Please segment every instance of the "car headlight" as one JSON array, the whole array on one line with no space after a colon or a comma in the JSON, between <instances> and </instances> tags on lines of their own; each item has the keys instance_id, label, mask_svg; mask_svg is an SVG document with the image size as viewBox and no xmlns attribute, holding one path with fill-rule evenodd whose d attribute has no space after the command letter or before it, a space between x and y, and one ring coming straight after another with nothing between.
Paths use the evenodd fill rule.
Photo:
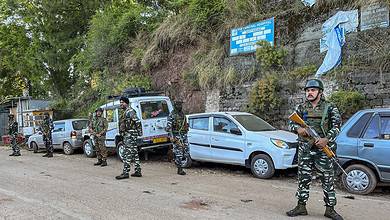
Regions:
<instances>
[{"instance_id":1,"label":"car headlight","mask_svg":"<svg viewBox=\"0 0 390 220\"><path fill-rule=\"evenodd\" d=\"M273 144L278 147L284 149L288 149L289 147L289 146L286 142L282 140L276 139L270 138L272 139L270 139Z\"/></svg>"}]
</instances>

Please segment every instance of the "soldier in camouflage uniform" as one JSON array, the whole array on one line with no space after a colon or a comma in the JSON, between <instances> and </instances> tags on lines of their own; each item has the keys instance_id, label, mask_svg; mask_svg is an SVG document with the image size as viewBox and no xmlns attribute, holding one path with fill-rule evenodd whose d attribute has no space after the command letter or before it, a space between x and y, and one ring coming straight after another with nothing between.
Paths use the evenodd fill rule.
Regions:
<instances>
[{"instance_id":1,"label":"soldier in camouflage uniform","mask_svg":"<svg viewBox=\"0 0 390 220\"><path fill-rule=\"evenodd\" d=\"M130 167L130 163L134 161L135 168L135 172L130 176L137 177L142 177L141 170L140 161L138 151L137 141L140 136L142 136L142 129L140 121L134 109L129 106L129 99L126 97L120 97L120 104L122 110L123 110L120 117L119 128L120 133L123 138L124 147L123 160L124 164L123 173L115 178L119 180L122 179L129 178Z\"/></svg>"},{"instance_id":2,"label":"soldier in camouflage uniform","mask_svg":"<svg viewBox=\"0 0 390 220\"><path fill-rule=\"evenodd\" d=\"M17 142L18 127L18 123L16 122L13 114L11 114L7 117L9 117L8 129L8 133L11 139L11 142L13 153L8 156L21 156L20 152L20 148Z\"/></svg>"},{"instance_id":3,"label":"soldier in camouflage uniform","mask_svg":"<svg viewBox=\"0 0 390 220\"><path fill-rule=\"evenodd\" d=\"M317 79L312 79L307 81L305 88L306 97L307 101L297 106L295 110L298 115L322 137L315 140L308 136L306 130L290 120L289 125L289 129L299 135L298 142L299 142L298 155L298 188L296 195L298 202L297 206L285 214L291 217L302 215L307 215L306 204L309 197L309 189L311 182L313 169L317 172L321 181L324 194L324 200L326 207L325 216L332 219L339 220L344 219L333 209L336 204L336 199L334 185L334 180L335 170L332 162L322 150L322 147L328 145L336 153L336 146L335 139L340 130L341 122L341 118L339 111L335 105L326 101L323 95L323 83Z\"/></svg>"},{"instance_id":4,"label":"soldier in camouflage uniform","mask_svg":"<svg viewBox=\"0 0 390 220\"><path fill-rule=\"evenodd\" d=\"M44 118L40 126L40 130L42 131L43 139L43 140L45 143L46 150L46 154L43 155L43 157L49 157L47 158L53 157L53 151L54 151L52 143L52 131L54 128L53 122L48 113L46 111L44 114Z\"/></svg>"},{"instance_id":5,"label":"soldier in camouflage uniform","mask_svg":"<svg viewBox=\"0 0 390 220\"><path fill-rule=\"evenodd\" d=\"M186 175L183 169L182 164L183 157L186 157L188 154L188 141L187 137L188 129L188 125L186 117L182 110L182 102L176 101L174 104L174 110L169 114L166 130L169 133L171 141L173 145L174 160L178 169L176 174L182 175Z\"/></svg>"},{"instance_id":6,"label":"soldier in camouflage uniform","mask_svg":"<svg viewBox=\"0 0 390 220\"><path fill-rule=\"evenodd\" d=\"M90 126L90 131L91 135L93 135L95 147L96 152L98 161L93 165L97 166L99 165L103 167L103 166L107 166L107 162L106 161L108 153L105 144L106 134L108 126L107 120L103 117L102 118L103 109L99 108L95 111L96 116L92 119Z\"/></svg>"}]
</instances>

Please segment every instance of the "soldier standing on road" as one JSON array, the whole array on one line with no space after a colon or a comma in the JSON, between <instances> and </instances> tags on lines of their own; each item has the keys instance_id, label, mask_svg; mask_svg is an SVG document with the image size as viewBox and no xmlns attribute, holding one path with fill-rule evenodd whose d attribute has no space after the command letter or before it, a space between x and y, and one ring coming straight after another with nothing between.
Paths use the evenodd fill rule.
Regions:
<instances>
[{"instance_id":1,"label":"soldier standing on road","mask_svg":"<svg viewBox=\"0 0 390 220\"><path fill-rule=\"evenodd\" d=\"M95 147L96 152L98 161L93 165L97 166L99 165L103 167L103 166L107 166L107 162L106 161L108 153L105 145L106 135L107 130L108 126L107 120L102 116L103 110L104 109L99 108L95 111L96 115L92 120L90 127L90 133L93 135Z\"/></svg>"},{"instance_id":2,"label":"soldier standing on road","mask_svg":"<svg viewBox=\"0 0 390 220\"><path fill-rule=\"evenodd\" d=\"M316 170L321 181L324 194L324 200L326 207L324 216L336 220L341 220L343 219L334 209L336 202L334 183L335 170L332 162L322 150L323 147L327 145L336 153L336 147L335 139L340 130L341 122L341 118L339 111L335 105L325 100L323 96L323 82L317 79L312 79L307 81L305 88L306 101L302 104L298 105L295 110L298 115L322 137L314 140L309 136L305 128L291 121L289 123L289 129L299 135L298 142L299 142L298 155L298 188L296 195L298 202L297 206L285 214L291 217L302 215L307 215L306 204L309 197L309 189L312 178L312 169Z\"/></svg>"},{"instance_id":3,"label":"soldier standing on road","mask_svg":"<svg viewBox=\"0 0 390 220\"><path fill-rule=\"evenodd\" d=\"M16 122L13 114L9 114L9 118L8 129L9 132L8 133L11 139L11 142L13 153L8 156L21 156L20 152L20 148L17 142L18 127L18 123Z\"/></svg>"},{"instance_id":4,"label":"soldier standing on road","mask_svg":"<svg viewBox=\"0 0 390 220\"><path fill-rule=\"evenodd\" d=\"M183 157L186 157L188 154L188 141L187 137L188 129L188 125L186 117L182 110L182 101L174 101L174 110L169 114L166 130L169 133L171 141L173 145L174 160L176 165L178 169L176 174L182 175L186 175L183 169L182 165Z\"/></svg>"},{"instance_id":5,"label":"soldier standing on road","mask_svg":"<svg viewBox=\"0 0 390 220\"><path fill-rule=\"evenodd\" d=\"M135 167L135 172L130 176L137 177L142 177L141 170L140 161L139 159L137 141L140 136L142 136L142 129L140 121L136 114L135 110L129 106L129 99L126 97L120 97L120 106L123 111L121 115L119 125L119 129L120 133L124 140L123 141L124 146L123 159L124 164L123 173L115 178L118 179L122 179L129 178L130 167L130 163L134 161Z\"/></svg>"},{"instance_id":6,"label":"soldier standing on road","mask_svg":"<svg viewBox=\"0 0 390 220\"><path fill-rule=\"evenodd\" d=\"M54 128L53 122L51 118L50 117L48 112L45 112L44 114L44 118L41 124L40 129L42 131L43 139L46 149L46 154L43 155L43 157L53 157L53 153L52 136L52 131Z\"/></svg>"}]
</instances>

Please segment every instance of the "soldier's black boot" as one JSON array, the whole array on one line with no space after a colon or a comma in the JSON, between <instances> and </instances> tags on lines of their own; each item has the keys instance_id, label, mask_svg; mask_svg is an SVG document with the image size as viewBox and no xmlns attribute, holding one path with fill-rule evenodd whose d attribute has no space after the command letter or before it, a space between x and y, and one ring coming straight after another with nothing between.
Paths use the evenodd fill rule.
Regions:
<instances>
[{"instance_id":1,"label":"soldier's black boot","mask_svg":"<svg viewBox=\"0 0 390 220\"><path fill-rule=\"evenodd\" d=\"M324 216L333 220L343 220L342 216L337 213L334 209L334 207L330 206L326 206L326 210Z\"/></svg>"},{"instance_id":2,"label":"soldier's black boot","mask_svg":"<svg viewBox=\"0 0 390 220\"><path fill-rule=\"evenodd\" d=\"M118 180L125 179L129 178L129 174L127 173L122 173L121 175L114 177Z\"/></svg>"},{"instance_id":3,"label":"soldier's black boot","mask_svg":"<svg viewBox=\"0 0 390 220\"><path fill-rule=\"evenodd\" d=\"M103 160L101 164L102 167L107 166L107 164L106 160Z\"/></svg>"},{"instance_id":4,"label":"soldier's black boot","mask_svg":"<svg viewBox=\"0 0 390 220\"><path fill-rule=\"evenodd\" d=\"M287 212L286 211L287 216L293 217L301 215L306 215L308 214L306 208L307 207L303 204L298 203L296 207L293 209Z\"/></svg>"},{"instance_id":5,"label":"soldier's black boot","mask_svg":"<svg viewBox=\"0 0 390 220\"><path fill-rule=\"evenodd\" d=\"M47 153L42 156L43 157L48 157L49 153L48 151Z\"/></svg>"},{"instance_id":6,"label":"soldier's black boot","mask_svg":"<svg viewBox=\"0 0 390 220\"><path fill-rule=\"evenodd\" d=\"M53 157L53 153L51 152L49 153L48 153L47 157L49 158Z\"/></svg>"},{"instance_id":7,"label":"soldier's black boot","mask_svg":"<svg viewBox=\"0 0 390 220\"><path fill-rule=\"evenodd\" d=\"M12 156L21 156L21 154L20 153L16 153Z\"/></svg>"},{"instance_id":8,"label":"soldier's black boot","mask_svg":"<svg viewBox=\"0 0 390 220\"><path fill-rule=\"evenodd\" d=\"M94 166L98 166L102 164L103 161L101 159L97 159L99 160L95 163L94 162Z\"/></svg>"},{"instance_id":9,"label":"soldier's black boot","mask_svg":"<svg viewBox=\"0 0 390 220\"><path fill-rule=\"evenodd\" d=\"M132 174L130 175L133 177L142 177L142 175L140 171L137 171Z\"/></svg>"},{"instance_id":10,"label":"soldier's black boot","mask_svg":"<svg viewBox=\"0 0 390 220\"><path fill-rule=\"evenodd\" d=\"M15 156L15 152L13 152L13 153L8 156Z\"/></svg>"},{"instance_id":11,"label":"soldier's black boot","mask_svg":"<svg viewBox=\"0 0 390 220\"><path fill-rule=\"evenodd\" d=\"M177 174L180 175L186 175L186 174L182 167L178 167Z\"/></svg>"}]
</instances>

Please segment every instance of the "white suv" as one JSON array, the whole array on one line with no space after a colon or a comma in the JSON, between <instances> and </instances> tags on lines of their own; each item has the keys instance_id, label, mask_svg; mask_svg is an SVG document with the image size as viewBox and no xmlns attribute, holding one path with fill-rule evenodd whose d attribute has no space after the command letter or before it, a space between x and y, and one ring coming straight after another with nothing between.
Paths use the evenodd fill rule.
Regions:
<instances>
[{"instance_id":1,"label":"white suv","mask_svg":"<svg viewBox=\"0 0 390 220\"><path fill-rule=\"evenodd\" d=\"M276 169L285 169L297 166L297 135L290 132L276 129L265 121L258 117L252 114L243 112L216 112L210 113L193 114L188 116L190 131L189 129L188 138L190 149L191 160L216 162L220 163L240 165L251 169L254 176L258 178L271 178ZM191 161L186 161L186 167L190 166Z\"/></svg>"},{"instance_id":2,"label":"white suv","mask_svg":"<svg viewBox=\"0 0 390 220\"><path fill-rule=\"evenodd\" d=\"M167 147L171 144L169 141L167 132L165 130L169 113L174 109L169 97L164 96L141 94L141 96L133 97L129 97L130 105L136 112L141 121L143 134L142 138L142 142L139 146L141 150L156 148ZM119 133L119 121L120 111L119 100L106 103L100 107L104 110L103 115L108 121L108 131L107 131L105 144L109 151L116 151L122 161L123 155L123 145L121 137ZM85 155L88 157L96 157L92 141L87 129L83 129L84 142L83 146Z\"/></svg>"}]
</instances>

